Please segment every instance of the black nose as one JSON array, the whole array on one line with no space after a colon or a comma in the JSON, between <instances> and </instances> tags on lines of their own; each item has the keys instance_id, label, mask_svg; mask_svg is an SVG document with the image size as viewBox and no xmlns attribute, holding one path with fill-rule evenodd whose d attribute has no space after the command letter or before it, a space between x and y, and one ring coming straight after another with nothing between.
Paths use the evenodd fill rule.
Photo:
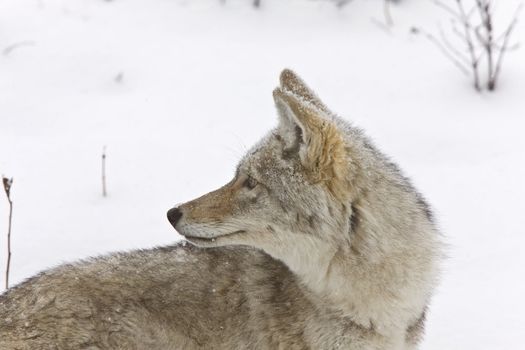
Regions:
<instances>
[{"instance_id":1,"label":"black nose","mask_svg":"<svg viewBox=\"0 0 525 350\"><path fill-rule=\"evenodd\" d=\"M175 227L177 223L180 219L182 217L182 213L180 209L176 207L171 209L167 212L167 217L170 223Z\"/></svg>"}]
</instances>

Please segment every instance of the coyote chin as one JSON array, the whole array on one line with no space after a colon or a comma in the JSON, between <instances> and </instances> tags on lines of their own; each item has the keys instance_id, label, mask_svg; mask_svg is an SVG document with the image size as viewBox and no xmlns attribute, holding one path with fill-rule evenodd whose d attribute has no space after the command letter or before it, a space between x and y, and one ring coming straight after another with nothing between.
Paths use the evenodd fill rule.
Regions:
<instances>
[{"instance_id":1,"label":"coyote chin","mask_svg":"<svg viewBox=\"0 0 525 350\"><path fill-rule=\"evenodd\" d=\"M393 163L373 146L361 131L335 116L291 70L284 70L273 94L279 117L279 124L241 160L233 180L221 188L168 211L168 219L177 231L193 243L110 255L62 266L43 272L0 295L0 349L294 349L415 350L424 330L425 313L438 278L441 244L428 205Z\"/></svg>"}]
</instances>

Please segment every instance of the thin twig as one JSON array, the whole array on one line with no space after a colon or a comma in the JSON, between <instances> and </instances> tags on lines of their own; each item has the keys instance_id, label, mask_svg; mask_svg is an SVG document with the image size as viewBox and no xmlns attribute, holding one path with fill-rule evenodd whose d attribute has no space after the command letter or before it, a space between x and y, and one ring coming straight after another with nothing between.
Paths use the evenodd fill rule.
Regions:
<instances>
[{"instance_id":1,"label":"thin twig","mask_svg":"<svg viewBox=\"0 0 525 350\"><path fill-rule=\"evenodd\" d=\"M462 19L456 11L452 8L446 4L441 1L437 0L434 0L433 3L437 6L441 8L447 12L454 17L455 17L460 20L462 20Z\"/></svg>"},{"instance_id":2,"label":"thin twig","mask_svg":"<svg viewBox=\"0 0 525 350\"><path fill-rule=\"evenodd\" d=\"M445 55L452 63L466 75L469 75L470 71L469 70L461 60L456 57L454 53L450 52L445 45L444 45L436 38L431 34L427 32L420 29L418 30Z\"/></svg>"},{"instance_id":3,"label":"thin twig","mask_svg":"<svg viewBox=\"0 0 525 350\"><path fill-rule=\"evenodd\" d=\"M513 31L518 21L518 17L523 7L523 2L519 4L519 5L515 12L513 19L507 28L503 37L503 41L497 61L493 76L493 84L492 88L494 89L501 70L503 59L504 53L509 50L508 47L508 42Z\"/></svg>"},{"instance_id":4,"label":"thin twig","mask_svg":"<svg viewBox=\"0 0 525 350\"><path fill-rule=\"evenodd\" d=\"M29 46L34 46L36 42L32 41L22 41L10 45L4 48L2 52L4 56L7 56L17 49L22 47Z\"/></svg>"},{"instance_id":5,"label":"thin twig","mask_svg":"<svg viewBox=\"0 0 525 350\"><path fill-rule=\"evenodd\" d=\"M452 24L452 33L457 35L456 36L461 40L464 41L466 41L466 38L464 32L463 32L458 28L456 24L458 22L453 21Z\"/></svg>"},{"instance_id":6,"label":"thin twig","mask_svg":"<svg viewBox=\"0 0 525 350\"><path fill-rule=\"evenodd\" d=\"M336 2L336 6L340 9L344 7L352 1L353 0L339 0L337 1Z\"/></svg>"},{"instance_id":7,"label":"thin twig","mask_svg":"<svg viewBox=\"0 0 525 350\"><path fill-rule=\"evenodd\" d=\"M11 187L13 182L13 178L9 179L3 176L2 175L2 180L4 189L9 205L8 231L7 232L7 262L5 276L5 288L7 289L9 286L9 279L11 260L12 253L11 250L11 235L12 223L13 203L10 194Z\"/></svg>"},{"instance_id":8,"label":"thin twig","mask_svg":"<svg viewBox=\"0 0 525 350\"><path fill-rule=\"evenodd\" d=\"M466 18L467 20L467 25L470 25L469 19L475 12L476 7L474 6L468 11L466 12L466 16L464 19L460 12L459 13L451 7L448 5L439 0L434 0L433 3L437 6L441 8L451 15L456 19L461 21L462 23ZM458 2L458 0L455 1Z\"/></svg>"},{"instance_id":9,"label":"thin twig","mask_svg":"<svg viewBox=\"0 0 525 350\"><path fill-rule=\"evenodd\" d=\"M391 28L389 27L382 21L373 17L370 18L370 19L372 23L373 24L377 26L380 30L389 35L392 35Z\"/></svg>"},{"instance_id":10,"label":"thin twig","mask_svg":"<svg viewBox=\"0 0 525 350\"><path fill-rule=\"evenodd\" d=\"M469 61L468 57L465 56L464 53L455 48L452 44L448 39L440 25L440 37L444 47L445 47L460 61L465 65L469 66Z\"/></svg>"},{"instance_id":11,"label":"thin twig","mask_svg":"<svg viewBox=\"0 0 525 350\"><path fill-rule=\"evenodd\" d=\"M465 10L461 0L456 0L457 6L458 4L459 13L462 23L464 27L465 36L465 40L467 45L470 56L471 62L471 66L473 74L474 82L474 86L477 91L481 90L478 67L478 61L476 57L475 49L471 35L470 28L469 18Z\"/></svg>"},{"instance_id":12,"label":"thin twig","mask_svg":"<svg viewBox=\"0 0 525 350\"><path fill-rule=\"evenodd\" d=\"M107 197L106 177L106 146L103 147L102 156L102 163L101 161L102 169L102 193L103 197Z\"/></svg>"},{"instance_id":13,"label":"thin twig","mask_svg":"<svg viewBox=\"0 0 525 350\"><path fill-rule=\"evenodd\" d=\"M383 0L383 10L386 24L388 27L392 27L394 23L393 20L391 13L390 6L391 0Z\"/></svg>"},{"instance_id":14,"label":"thin twig","mask_svg":"<svg viewBox=\"0 0 525 350\"><path fill-rule=\"evenodd\" d=\"M521 44L519 43L515 43L511 45L506 47L505 50L505 51L509 52L510 51L515 51L521 48ZM503 45L498 44L494 44L494 47L498 49L499 51L503 50Z\"/></svg>"}]
</instances>

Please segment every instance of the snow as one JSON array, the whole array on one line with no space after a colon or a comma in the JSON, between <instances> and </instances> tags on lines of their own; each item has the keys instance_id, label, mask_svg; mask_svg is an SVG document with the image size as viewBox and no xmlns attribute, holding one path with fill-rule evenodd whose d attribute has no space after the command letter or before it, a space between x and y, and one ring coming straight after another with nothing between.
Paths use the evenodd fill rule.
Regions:
<instances>
[{"instance_id":1,"label":"snow","mask_svg":"<svg viewBox=\"0 0 525 350\"><path fill-rule=\"evenodd\" d=\"M385 30L381 1L356 0L341 9L326 1L288 0L265 0L260 10L253 10L248 1L182 0L1 0L0 5L0 107L0 173L14 177L12 196L14 201L12 283L16 283L42 269L64 262L112 251L168 244L180 239L164 217L168 208L207 192L230 180L240 156L277 122L271 95L281 68L288 67L300 73L332 109L366 130L381 148L401 165L434 207L449 248L442 281L431 308L423 350L522 349L525 284L525 230L523 224L525 125L525 49L508 52L497 92L476 94L467 79L424 37L409 33L412 25L438 34L438 24L447 25L449 16L429 1L405 0L391 7L395 27ZM108 199L101 196L100 163L103 146L107 146ZM509 0L497 2L499 16L506 19L518 2ZM7 201L0 200L0 236L7 225ZM0 267L5 268L5 239L0 240ZM514 37L523 40L525 25L519 22Z\"/></svg>"}]
</instances>

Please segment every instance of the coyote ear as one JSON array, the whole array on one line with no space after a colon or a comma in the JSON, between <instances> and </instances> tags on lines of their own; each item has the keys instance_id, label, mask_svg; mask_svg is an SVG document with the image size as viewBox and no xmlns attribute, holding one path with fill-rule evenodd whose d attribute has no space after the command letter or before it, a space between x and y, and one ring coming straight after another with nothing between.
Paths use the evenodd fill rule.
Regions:
<instances>
[{"instance_id":1,"label":"coyote ear","mask_svg":"<svg viewBox=\"0 0 525 350\"><path fill-rule=\"evenodd\" d=\"M286 142L287 149L302 150L301 158L305 161L309 158L305 151L311 149L308 153L312 156L319 157L322 150L316 148L322 143L325 136L324 130L329 123L322 114L324 114L314 106L300 97L288 91L284 91L277 87L273 93L274 99L280 119L279 129Z\"/></svg>"},{"instance_id":2,"label":"coyote ear","mask_svg":"<svg viewBox=\"0 0 525 350\"><path fill-rule=\"evenodd\" d=\"M307 131L304 125L291 108L289 104L287 94L277 87L273 92L274 101L276 106L279 117L279 128L278 126L279 133L285 141L285 152L289 154L294 151L298 151L301 145L305 144L305 131Z\"/></svg>"},{"instance_id":3,"label":"coyote ear","mask_svg":"<svg viewBox=\"0 0 525 350\"><path fill-rule=\"evenodd\" d=\"M290 92L276 88L273 95L280 118L279 130L286 143L286 152L298 151L302 163L308 171L310 176L315 182L335 180L344 177L346 158L345 142L341 133L333 122L327 119L325 113L312 104L304 100L300 97Z\"/></svg>"},{"instance_id":4,"label":"coyote ear","mask_svg":"<svg viewBox=\"0 0 525 350\"><path fill-rule=\"evenodd\" d=\"M285 91L289 91L311 104L321 111L327 114L332 114L331 112L317 96L304 82L296 73L289 69L284 69L280 75L280 83L281 89Z\"/></svg>"}]
</instances>

